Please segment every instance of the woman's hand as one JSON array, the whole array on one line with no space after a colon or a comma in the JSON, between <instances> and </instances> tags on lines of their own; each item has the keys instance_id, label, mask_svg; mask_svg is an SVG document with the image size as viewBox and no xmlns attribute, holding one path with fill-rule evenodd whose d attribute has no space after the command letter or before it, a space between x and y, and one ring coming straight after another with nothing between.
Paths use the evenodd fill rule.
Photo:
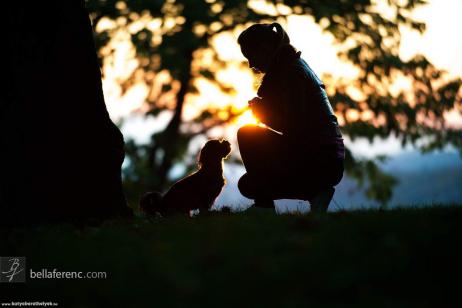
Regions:
<instances>
[{"instance_id":1,"label":"woman's hand","mask_svg":"<svg viewBox=\"0 0 462 308\"><path fill-rule=\"evenodd\" d=\"M265 119L264 114L265 114L262 102L262 99L259 97L254 97L254 98L248 101L249 108L250 108L253 114L259 121L264 122Z\"/></svg>"},{"instance_id":2,"label":"woman's hand","mask_svg":"<svg viewBox=\"0 0 462 308\"><path fill-rule=\"evenodd\" d=\"M252 98L252 99L248 101L249 106L252 107L252 105L258 104L258 103L262 101L262 98L258 97L256 97Z\"/></svg>"},{"instance_id":3,"label":"woman's hand","mask_svg":"<svg viewBox=\"0 0 462 308\"><path fill-rule=\"evenodd\" d=\"M260 122L280 132L282 128L281 125L281 117L277 110L274 110L271 105L266 102L260 97L255 97L248 102L249 106L255 118Z\"/></svg>"}]
</instances>

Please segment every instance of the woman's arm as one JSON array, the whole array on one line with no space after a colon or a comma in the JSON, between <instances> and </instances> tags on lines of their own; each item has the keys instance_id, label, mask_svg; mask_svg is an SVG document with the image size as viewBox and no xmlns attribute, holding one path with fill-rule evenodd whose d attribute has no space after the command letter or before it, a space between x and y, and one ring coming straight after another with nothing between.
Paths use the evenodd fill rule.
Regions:
<instances>
[{"instance_id":1,"label":"woman's arm","mask_svg":"<svg viewBox=\"0 0 462 308\"><path fill-rule=\"evenodd\" d=\"M282 119L283 121L282 109L277 107L283 102L275 101L275 98L271 98L273 99L267 98L263 99L258 97L254 97L249 103L249 107L251 108L252 112L257 119L262 123L271 128L278 131L282 131Z\"/></svg>"}]
</instances>

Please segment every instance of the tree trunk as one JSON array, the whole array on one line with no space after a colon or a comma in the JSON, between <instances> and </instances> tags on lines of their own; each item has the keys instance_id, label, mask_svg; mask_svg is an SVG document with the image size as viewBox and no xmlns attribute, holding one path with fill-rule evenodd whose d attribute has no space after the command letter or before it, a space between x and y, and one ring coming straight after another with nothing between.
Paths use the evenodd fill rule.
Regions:
<instances>
[{"instance_id":1,"label":"tree trunk","mask_svg":"<svg viewBox=\"0 0 462 308\"><path fill-rule=\"evenodd\" d=\"M178 150L178 139L180 136L180 128L182 121L182 116L185 97L189 89L192 76L191 75L191 63L193 59L193 51L191 50L185 55L187 66L183 71L180 80L181 85L176 97L176 104L173 116L163 133L161 145L164 152L164 154L158 168L157 172L159 187L164 187L168 181L168 173L172 166L173 162Z\"/></svg>"},{"instance_id":2,"label":"tree trunk","mask_svg":"<svg viewBox=\"0 0 462 308\"><path fill-rule=\"evenodd\" d=\"M25 5L9 4L4 15L7 19L8 33L6 38L7 56L2 59L9 77L7 87L2 95L0 121L2 162L7 164L0 176L0 205L3 218L7 216L16 221L32 222L40 219L47 220L80 219L88 217L107 217L120 214L129 214L121 184L120 168L124 156L122 135L110 119L105 106L101 80L89 17L84 7L84 0L56 1L32 2Z\"/></svg>"}]
</instances>

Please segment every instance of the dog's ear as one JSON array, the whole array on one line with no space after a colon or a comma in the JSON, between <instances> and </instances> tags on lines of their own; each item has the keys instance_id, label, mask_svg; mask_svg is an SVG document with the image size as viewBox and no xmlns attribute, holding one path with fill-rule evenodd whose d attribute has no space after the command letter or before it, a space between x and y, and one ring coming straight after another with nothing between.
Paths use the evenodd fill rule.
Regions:
<instances>
[{"instance_id":1,"label":"dog's ear","mask_svg":"<svg viewBox=\"0 0 462 308\"><path fill-rule=\"evenodd\" d=\"M204 156L205 156L203 152L204 148L202 148L199 152L197 156L197 162L199 166L199 167L203 165L204 163Z\"/></svg>"},{"instance_id":2,"label":"dog's ear","mask_svg":"<svg viewBox=\"0 0 462 308\"><path fill-rule=\"evenodd\" d=\"M211 143L209 140L202 148L199 153L198 156L198 160L199 166L204 166L202 165L207 164L208 161L210 161L211 152L210 147L211 147Z\"/></svg>"}]
</instances>

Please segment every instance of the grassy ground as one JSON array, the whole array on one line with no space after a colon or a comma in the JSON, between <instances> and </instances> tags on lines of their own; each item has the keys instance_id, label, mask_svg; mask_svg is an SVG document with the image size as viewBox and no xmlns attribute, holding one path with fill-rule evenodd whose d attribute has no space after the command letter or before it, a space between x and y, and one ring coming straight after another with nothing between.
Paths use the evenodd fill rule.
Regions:
<instances>
[{"instance_id":1,"label":"grassy ground","mask_svg":"<svg viewBox=\"0 0 462 308\"><path fill-rule=\"evenodd\" d=\"M460 285L460 255L462 206L453 207L380 211L362 211L334 213L319 217L308 215L276 215L270 211L253 211L236 214L219 214L191 219L182 218L149 221L140 217L130 221L106 221L102 225L79 228L67 224L29 228L1 229L0 256L26 256L28 270L39 271L43 269L63 271L105 271L109 277L103 280L29 279L23 284L0 284L0 299L54 301L65 307L156 307L253 306L298 307L302 306L341 307L449 307Z\"/></svg>"}]
</instances>

